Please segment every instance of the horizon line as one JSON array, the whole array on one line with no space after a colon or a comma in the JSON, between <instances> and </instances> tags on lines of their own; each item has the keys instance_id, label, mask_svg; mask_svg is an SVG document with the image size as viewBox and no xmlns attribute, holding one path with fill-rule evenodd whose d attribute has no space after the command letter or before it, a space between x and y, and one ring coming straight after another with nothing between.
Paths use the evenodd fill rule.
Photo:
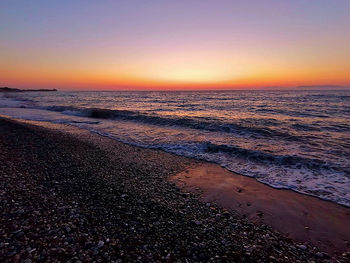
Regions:
<instances>
[{"instance_id":1,"label":"horizon line","mask_svg":"<svg viewBox=\"0 0 350 263\"><path fill-rule=\"evenodd\" d=\"M113 91L126 92L179 92L208 91L218 91L216 92L224 91L274 91L272 90L281 91L305 91L310 90L317 91L330 91L335 90L340 91L344 90L345 91L350 89L350 86L328 85L298 85L300 86L288 87L279 86L265 87L233 88L221 88L217 89L213 88L188 88L190 89L182 88L147 88L141 89L136 87L130 88L110 88L102 89L94 88L96 89L84 88L68 88L48 87L49 86L35 88L35 87L22 88L14 87L14 88L23 90L48 89L55 89L58 91L79 92L77 91L88 92L96 91L101 92L109 92ZM12 87L2 85L1 87Z\"/></svg>"}]
</instances>

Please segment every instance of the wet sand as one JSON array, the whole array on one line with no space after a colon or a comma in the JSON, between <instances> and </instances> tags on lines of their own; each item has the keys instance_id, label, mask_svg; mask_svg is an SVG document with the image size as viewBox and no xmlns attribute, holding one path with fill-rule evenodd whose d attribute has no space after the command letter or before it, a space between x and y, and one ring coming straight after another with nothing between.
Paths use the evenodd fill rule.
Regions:
<instances>
[{"instance_id":1,"label":"wet sand","mask_svg":"<svg viewBox=\"0 0 350 263\"><path fill-rule=\"evenodd\" d=\"M174 181L184 190L198 193L205 202L214 202L225 208L229 209L238 213L257 223L265 223L286 234L293 239L299 242L309 242L314 245L329 253L335 254L350 250L350 209L337 204L294 192L289 190L276 189L258 182L255 179L233 173L215 164L201 164L194 168L189 169L177 175L170 177Z\"/></svg>"}]
</instances>

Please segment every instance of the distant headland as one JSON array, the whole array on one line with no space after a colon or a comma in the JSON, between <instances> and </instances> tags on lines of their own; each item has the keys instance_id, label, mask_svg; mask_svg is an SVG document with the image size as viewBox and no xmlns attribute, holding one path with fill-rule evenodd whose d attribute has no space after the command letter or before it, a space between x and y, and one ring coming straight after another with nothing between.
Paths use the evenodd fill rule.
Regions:
<instances>
[{"instance_id":1,"label":"distant headland","mask_svg":"<svg viewBox=\"0 0 350 263\"><path fill-rule=\"evenodd\" d=\"M28 89L26 90L13 88L5 87L0 87L0 92L46 92L57 91L57 89Z\"/></svg>"}]
</instances>

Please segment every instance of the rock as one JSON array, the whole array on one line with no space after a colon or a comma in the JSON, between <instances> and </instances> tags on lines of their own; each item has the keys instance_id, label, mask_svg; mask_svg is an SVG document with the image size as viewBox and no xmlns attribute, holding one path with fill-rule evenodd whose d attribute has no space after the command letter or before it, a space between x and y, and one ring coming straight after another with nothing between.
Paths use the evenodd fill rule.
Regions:
<instances>
[{"instance_id":1,"label":"rock","mask_svg":"<svg viewBox=\"0 0 350 263\"><path fill-rule=\"evenodd\" d=\"M230 215L230 214L226 209L223 213L223 214L225 217L229 217Z\"/></svg>"},{"instance_id":2,"label":"rock","mask_svg":"<svg viewBox=\"0 0 350 263\"><path fill-rule=\"evenodd\" d=\"M319 258L322 258L323 257L323 253L319 252L318 251L315 255Z\"/></svg>"},{"instance_id":3,"label":"rock","mask_svg":"<svg viewBox=\"0 0 350 263\"><path fill-rule=\"evenodd\" d=\"M24 232L20 231L21 232L17 232L15 235L16 238L22 238L24 236Z\"/></svg>"},{"instance_id":4,"label":"rock","mask_svg":"<svg viewBox=\"0 0 350 263\"><path fill-rule=\"evenodd\" d=\"M104 246L104 242L103 241L99 241L98 244L98 248L100 248Z\"/></svg>"},{"instance_id":5,"label":"rock","mask_svg":"<svg viewBox=\"0 0 350 263\"><path fill-rule=\"evenodd\" d=\"M200 225L202 223L200 221L196 220L195 220L192 222L196 225Z\"/></svg>"},{"instance_id":6,"label":"rock","mask_svg":"<svg viewBox=\"0 0 350 263\"><path fill-rule=\"evenodd\" d=\"M298 248L302 250L307 250L307 247L304 245L298 245Z\"/></svg>"},{"instance_id":7,"label":"rock","mask_svg":"<svg viewBox=\"0 0 350 263\"><path fill-rule=\"evenodd\" d=\"M84 249L91 249L89 248L93 247L93 243L91 242L86 242L84 246Z\"/></svg>"}]
</instances>

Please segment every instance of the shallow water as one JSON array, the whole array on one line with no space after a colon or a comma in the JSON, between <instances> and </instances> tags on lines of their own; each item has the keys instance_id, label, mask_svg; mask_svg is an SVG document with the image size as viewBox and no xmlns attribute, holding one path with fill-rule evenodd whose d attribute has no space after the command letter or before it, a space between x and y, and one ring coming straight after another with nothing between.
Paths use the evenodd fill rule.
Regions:
<instances>
[{"instance_id":1,"label":"shallow water","mask_svg":"<svg viewBox=\"0 0 350 263\"><path fill-rule=\"evenodd\" d=\"M0 95L0 114L26 119L47 121L71 124L97 132L124 142L150 148L156 148L181 155L212 161L234 172L253 177L262 182L278 188L286 188L350 206L350 91L212 91L208 92L54 92L11 93Z\"/></svg>"}]
</instances>

